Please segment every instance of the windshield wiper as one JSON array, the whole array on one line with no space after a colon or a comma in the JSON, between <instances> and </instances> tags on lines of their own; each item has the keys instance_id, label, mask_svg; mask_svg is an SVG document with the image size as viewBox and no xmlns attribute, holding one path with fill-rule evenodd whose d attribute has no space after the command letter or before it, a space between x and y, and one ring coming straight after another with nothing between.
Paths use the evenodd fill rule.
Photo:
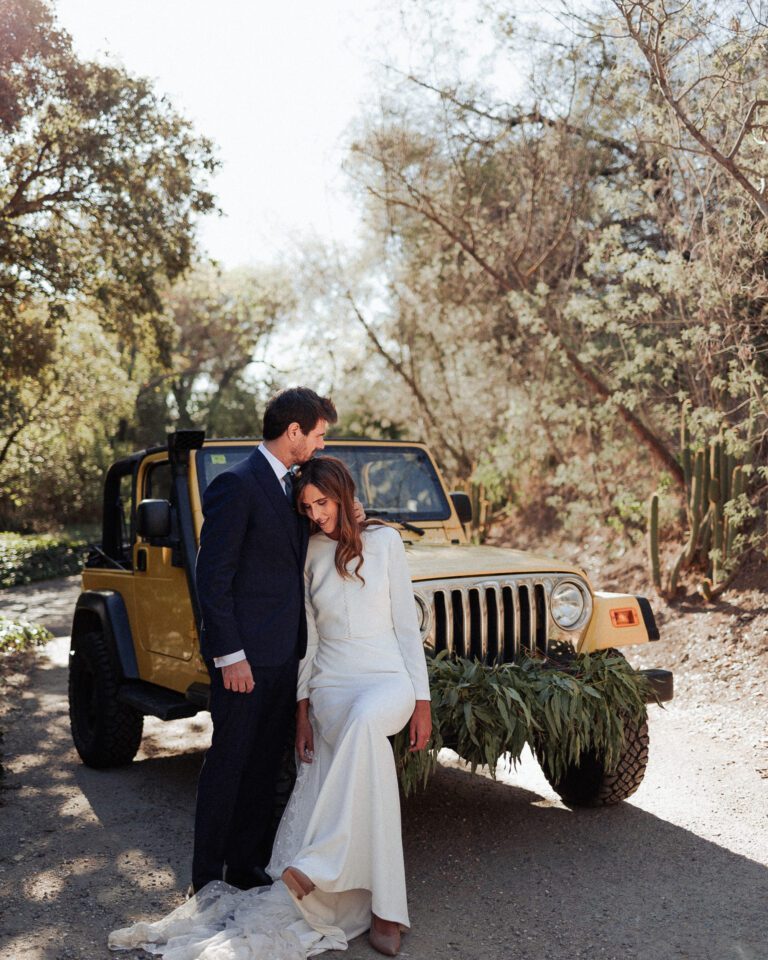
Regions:
<instances>
[{"instance_id":1,"label":"windshield wiper","mask_svg":"<svg viewBox=\"0 0 768 960\"><path fill-rule=\"evenodd\" d=\"M379 517L398 524L407 530L415 533L420 536L424 536L426 532L423 528L418 527L402 517L393 514L391 511L380 509L371 508L366 510L366 517Z\"/></svg>"}]
</instances>

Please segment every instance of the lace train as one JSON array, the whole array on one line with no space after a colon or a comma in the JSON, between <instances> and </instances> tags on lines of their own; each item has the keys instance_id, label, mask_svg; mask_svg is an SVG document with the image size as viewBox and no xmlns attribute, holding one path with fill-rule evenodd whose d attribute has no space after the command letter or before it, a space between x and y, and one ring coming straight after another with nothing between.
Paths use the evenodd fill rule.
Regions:
<instances>
[{"instance_id":1,"label":"lace train","mask_svg":"<svg viewBox=\"0 0 768 960\"><path fill-rule=\"evenodd\" d=\"M347 939L343 931L327 922L322 902L297 905L281 882L247 891L235 889L220 880L207 885L194 897L165 917L154 923L142 922L110 933L108 944L111 950L141 949L169 960L301 960L327 950L346 949ZM306 901L317 899L311 895Z\"/></svg>"},{"instance_id":2,"label":"lace train","mask_svg":"<svg viewBox=\"0 0 768 960\"><path fill-rule=\"evenodd\" d=\"M108 947L115 951L139 948L168 960L301 960L325 951L346 949L348 940L365 931L370 923L371 900L369 891L351 890L338 895L317 890L299 902L294 900L283 883L278 880L272 886L243 891L220 881L212 882L167 916L155 922L141 922L110 933ZM277 878L299 851L307 821L316 798L319 766L301 764L296 784L280 826L268 872Z\"/></svg>"}]
</instances>

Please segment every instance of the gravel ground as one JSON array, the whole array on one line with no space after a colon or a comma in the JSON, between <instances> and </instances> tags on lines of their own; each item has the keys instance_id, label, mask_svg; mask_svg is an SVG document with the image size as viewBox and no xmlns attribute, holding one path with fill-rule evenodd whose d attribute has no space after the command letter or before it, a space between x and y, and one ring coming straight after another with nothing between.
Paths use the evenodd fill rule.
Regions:
<instances>
[{"instance_id":1,"label":"gravel ground","mask_svg":"<svg viewBox=\"0 0 768 960\"><path fill-rule=\"evenodd\" d=\"M651 708L651 759L643 785L629 802L601 811L570 811L561 804L529 755L514 772L499 770L499 780L469 775L449 752L428 790L404 804L404 835L413 931L403 940L403 958L475 960L679 960L766 960L768 953L768 775L765 675L757 672L766 644L762 594L694 617L663 611L667 638L649 648L640 659L676 669L680 694L667 708ZM141 753L129 768L93 771L80 765L69 736L66 697L67 629L78 578L1 592L0 609L46 622L62 635L44 650L15 659L0 682L7 774L0 795L0 960L98 960L109 956L104 944L108 931L136 919L158 917L180 903L188 878L195 781L210 730L207 717L166 724L148 718ZM345 954L352 960L376 957L362 937Z\"/></svg>"}]
</instances>

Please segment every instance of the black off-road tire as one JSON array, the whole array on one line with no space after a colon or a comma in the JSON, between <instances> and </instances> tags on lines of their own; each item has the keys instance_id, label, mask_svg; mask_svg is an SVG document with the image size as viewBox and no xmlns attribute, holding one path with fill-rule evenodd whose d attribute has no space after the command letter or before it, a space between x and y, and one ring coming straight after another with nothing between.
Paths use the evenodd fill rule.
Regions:
<instances>
[{"instance_id":1,"label":"black off-road tire","mask_svg":"<svg viewBox=\"0 0 768 960\"><path fill-rule=\"evenodd\" d=\"M624 721L625 738L623 751L615 770L610 773L606 772L604 761L592 751L583 754L578 765L571 765L562 778L556 781L549 778L551 785L567 806L599 807L613 805L625 800L636 791L643 779L648 761L649 734L647 720L640 725Z\"/></svg>"},{"instance_id":2,"label":"black off-road tire","mask_svg":"<svg viewBox=\"0 0 768 960\"><path fill-rule=\"evenodd\" d=\"M78 753L85 764L95 768L107 768L130 763L138 751L142 737L143 715L131 707L121 703L117 699L120 677L102 632L92 631L74 638L69 670L69 714L73 740Z\"/></svg>"}]
</instances>

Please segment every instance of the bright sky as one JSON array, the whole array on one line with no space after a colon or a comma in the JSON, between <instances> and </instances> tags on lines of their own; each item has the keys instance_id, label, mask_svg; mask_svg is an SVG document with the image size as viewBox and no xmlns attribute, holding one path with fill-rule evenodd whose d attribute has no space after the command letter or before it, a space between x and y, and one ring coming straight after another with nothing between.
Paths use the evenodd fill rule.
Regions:
<instances>
[{"instance_id":1,"label":"bright sky","mask_svg":"<svg viewBox=\"0 0 768 960\"><path fill-rule=\"evenodd\" d=\"M208 252L227 266L270 259L291 233L312 231L342 239L355 231L357 219L350 200L344 197L339 169L344 152L342 139L364 93L377 16L364 0L284 0L280 4L246 0L56 0L55 5L61 24L73 37L77 50L86 57L109 54L133 73L153 77L158 90L169 95L173 103L216 143L223 166L213 185L226 216L207 220L200 231Z\"/></svg>"},{"instance_id":2,"label":"bright sky","mask_svg":"<svg viewBox=\"0 0 768 960\"><path fill-rule=\"evenodd\" d=\"M292 238L313 233L346 246L355 237L359 222L340 167L345 154L345 136L362 103L375 89L373 78L381 62L410 62L422 52L424 36L399 34L401 6L412 15L420 10L419 0L284 0L270 3L253 0L53 0L62 26L70 33L81 56L111 56L133 73L148 76L196 126L216 143L223 168L212 184L225 217L209 219L201 225L201 239L210 254L227 266L268 261L292 244ZM481 0L444 0L441 8L449 9L453 1L472 21Z\"/></svg>"}]
</instances>

